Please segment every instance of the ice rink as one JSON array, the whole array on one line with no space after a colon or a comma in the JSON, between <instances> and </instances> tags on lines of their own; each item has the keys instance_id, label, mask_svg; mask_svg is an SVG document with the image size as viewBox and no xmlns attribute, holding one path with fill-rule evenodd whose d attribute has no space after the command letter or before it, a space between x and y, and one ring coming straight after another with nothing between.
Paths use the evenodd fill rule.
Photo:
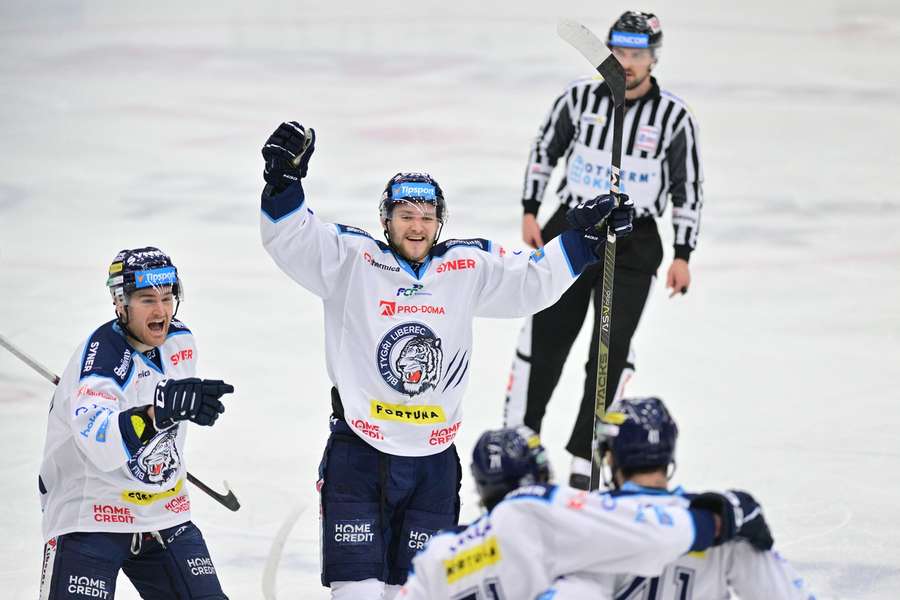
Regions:
<instances>
[{"instance_id":1,"label":"ice rink","mask_svg":"<svg viewBox=\"0 0 900 600\"><path fill-rule=\"evenodd\" d=\"M226 379L238 388L216 428L192 431L188 455L191 472L217 488L227 478L244 505L232 514L194 490L193 517L203 530L224 587L232 599L260 598L263 567L274 535L293 506L306 507L287 541L278 577L279 599L328 598L319 583L318 516L315 482L330 410L320 301L279 272L259 243L260 147L280 121L296 119L317 129L318 142L304 186L318 216L379 232L376 204L386 180L399 170L428 170L441 182L451 210L445 237L484 237L518 247L521 182L531 137L567 81L591 72L585 60L555 35L557 17L574 17L601 34L625 8L651 9L661 18L666 40L656 75L664 87L688 100L700 125L706 202L689 295L671 300L658 281L636 338L638 370L628 394L655 394L666 400L681 428L676 481L692 489L742 487L762 500L778 546L822 598L889 599L900 596L900 462L900 82L900 5L890 0L727 3L708 0L637 5L591 1L317 2L308 1L115 3L85 0L4 0L0 16L0 332L58 373L89 332L112 317L104 272L118 249L153 244L171 253L186 283L187 299L178 314L198 335L204 376ZM0 588L5 599L37 597L42 545L36 483L52 386L8 353L0 349ZM506 380L520 321L479 320L463 429L456 440L465 464L478 433L500 423ZM583 331L550 406L543 437L562 481L570 460L564 449L581 391L587 336ZM463 482L463 521L479 513L468 472ZM120 576L117 599L138 598L134 589ZM556 204L548 197L540 216L547 218ZM671 238L668 216L660 230Z\"/></svg>"}]
</instances>

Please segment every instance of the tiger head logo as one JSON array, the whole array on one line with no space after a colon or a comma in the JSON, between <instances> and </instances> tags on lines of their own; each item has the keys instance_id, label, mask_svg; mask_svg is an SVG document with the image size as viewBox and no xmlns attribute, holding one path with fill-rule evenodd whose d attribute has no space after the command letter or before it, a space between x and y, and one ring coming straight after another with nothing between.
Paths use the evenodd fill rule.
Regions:
<instances>
[{"instance_id":1,"label":"tiger head logo","mask_svg":"<svg viewBox=\"0 0 900 600\"><path fill-rule=\"evenodd\" d=\"M128 462L128 467L134 477L143 483L152 484L167 484L178 471L181 463L179 454L176 444L176 439L178 428L174 428L158 434L139 450Z\"/></svg>"},{"instance_id":2,"label":"tiger head logo","mask_svg":"<svg viewBox=\"0 0 900 600\"><path fill-rule=\"evenodd\" d=\"M442 351L440 339L418 335L411 338L402 349L395 363L396 372L400 374L403 391L411 396L423 393L428 390L437 386L441 370Z\"/></svg>"}]
</instances>

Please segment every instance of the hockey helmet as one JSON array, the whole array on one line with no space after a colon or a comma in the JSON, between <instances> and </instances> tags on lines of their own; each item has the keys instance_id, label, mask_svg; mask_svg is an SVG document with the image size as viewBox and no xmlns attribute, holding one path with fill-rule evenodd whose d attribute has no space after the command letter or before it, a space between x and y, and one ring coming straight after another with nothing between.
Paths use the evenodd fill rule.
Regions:
<instances>
[{"instance_id":1,"label":"hockey helmet","mask_svg":"<svg viewBox=\"0 0 900 600\"><path fill-rule=\"evenodd\" d=\"M551 476L550 467L546 452L537 434L525 425L514 428L507 428L487 431L481 435L474 448L471 469L478 493L486 507L490 510L509 492L523 486L549 482Z\"/></svg>"},{"instance_id":2,"label":"hockey helmet","mask_svg":"<svg viewBox=\"0 0 900 600\"><path fill-rule=\"evenodd\" d=\"M662 44L663 34L659 20L654 14L650 13L634 11L627 11L620 16L610 28L607 39L607 47L648 48L656 55Z\"/></svg>"},{"instance_id":3,"label":"hockey helmet","mask_svg":"<svg viewBox=\"0 0 900 600\"><path fill-rule=\"evenodd\" d=\"M602 464L601 460L608 450L612 454L614 469L635 470L657 468L667 468L673 461L678 432L677 426L661 400L655 397L648 398L622 399L613 403L597 426L597 464Z\"/></svg>"},{"instance_id":4,"label":"hockey helmet","mask_svg":"<svg viewBox=\"0 0 900 600\"><path fill-rule=\"evenodd\" d=\"M379 212L381 220L390 220L393 209L396 205L404 202L415 203L429 203L435 206L437 219L441 224L445 223L448 215L442 188L429 173L411 172L400 172L393 176L386 185L379 204Z\"/></svg>"},{"instance_id":5,"label":"hockey helmet","mask_svg":"<svg viewBox=\"0 0 900 600\"><path fill-rule=\"evenodd\" d=\"M121 301L123 305L128 305L130 295L137 290L147 288L158 288L166 285L171 286L172 292L178 302L183 301L183 285L179 276L177 270L169 256L157 248L148 246L142 248L121 250L115 257L109 266L107 284L114 301Z\"/></svg>"}]
</instances>

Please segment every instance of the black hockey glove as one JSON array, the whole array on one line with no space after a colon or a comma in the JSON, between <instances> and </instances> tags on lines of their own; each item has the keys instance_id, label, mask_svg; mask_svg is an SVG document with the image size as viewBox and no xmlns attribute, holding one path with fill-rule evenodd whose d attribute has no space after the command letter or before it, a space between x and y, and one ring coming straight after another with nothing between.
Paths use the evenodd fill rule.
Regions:
<instances>
[{"instance_id":1,"label":"black hockey glove","mask_svg":"<svg viewBox=\"0 0 900 600\"><path fill-rule=\"evenodd\" d=\"M609 224L617 238L622 238L631 234L633 229L633 221L635 212L633 201L625 194L619 194L619 205L612 210L609 219Z\"/></svg>"},{"instance_id":2,"label":"black hockey glove","mask_svg":"<svg viewBox=\"0 0 900 600\"><path fill-rule=\"evenodd\" d=\"M728 492L724 494L713 492L708 492L695 496L690 503L690 508L706 510L718 516L720 521L720 529L713 545L717 546L731 540L735 537L743 522L743 514L739 500L735 495Z\"/></svg>"},{"instance_id":3,"label":"black hockey glove","mask_svg":"<svg viewBox=\"0 0 900 600\"><path fill-rule=\"evenodd\" d=\"M219 399L223 395L234 391L234 387L219 380L202 380L195 377L177 380L163 380L156 386L154 408L154 424L157 430L163 430L173 427L178 421L190 420L200 425L211 426L224 410L224 406Z\"/></svg>"},{"instance_id":4,"label":"black hockey glove","mask_svg":"<svg viewBox=\"0 0 900 600\"><path fill-rule=\"evenodd\" d=\"M770 550L774 544L774 539L767 523L764 518L761 506L750 493L738 490L729 490L727 494L732 495L738 499L743 515L743 523L737 532L737 537L745 539L757 549L763 551Z\"/></svg>"},{"instance_id":5,"label":"black hockey glove","mask_svg":"<svg viewBox=\"0 0 900 600\"><path fill-rule=\"evenodd\" d=\"M633 202L626 194L619 194L620 203L617 208L612 194L604 194L582 202L566 212L567 219L572 228L590 231L595 231L607 219L613 231L617 237L625 237L631 233L633 226L633 217L634 213Z\"/></svg>"},{"instance_id":6,"label":"black hockey glove","mask_svg":"<svg viewBox=\"0 0 900 600\"><path fill-rule=\"evenodd\" d=\"M272 186L272 193L279 193L300 179L306 176L309 162L315 147L315 131L311 128L307 129L296 121L282 123L268 139L262 149L262 154L265 161L264 178L267 183Z\"/></svg>"}]
</instances>

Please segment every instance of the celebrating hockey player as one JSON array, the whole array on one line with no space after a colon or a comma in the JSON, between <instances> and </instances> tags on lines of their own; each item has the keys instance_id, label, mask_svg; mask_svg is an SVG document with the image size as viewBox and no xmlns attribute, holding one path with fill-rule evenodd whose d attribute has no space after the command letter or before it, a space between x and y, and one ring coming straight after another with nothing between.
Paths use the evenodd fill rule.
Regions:
<instances>
[{"instance_id":1,"label":"celebrating hockey player","mask_svg":"<svg viewBox=\"0 0 900 600\"><path fill-rule=\"evenodd\" d=\"M265 248L284 273L324 300L327 372L333 384L331 434L320 466L323 544L323 584L331 587L332 597L365 600L392 596L405 580L413 554L435 530L457 525L461 471L453 441L462 423L461 402L473 359L472 318L526 316L553 303L597 255L597 236L579 229L569 229L544 248L531 253L509 252L485 239L452 239L437 243L449 212L442 188L426 173L400 173L391 178L381 196L379 212L387 244L358 228L324 222L311 210L301 184L315 146L315 133L292 121L279 126L263 147L266 185L262 195L261 233ZM572 220L593 232L595 224L608 217L613 230L624 236L631 228L631 210L614 208L614 202L608 195L590 199L571 209Z\"/></svg>"},{"instance_id":2,"label":"celebrating hockey player","mask_svg":"<svg viewBox=\"0 0 900 600\"><path fill-rule=\"evenodd\" d=\"M174 317L183 295L182 279L169 257L155 247L119 251L109 268L108 284L117 318L100 326L78 347L60 379L51 403L43 461L38 481L43 514L44 554L40 598L113 598L120 568L144 598L225 599L201 531L191 522L191 503L186 483L185 442L188 422L211 427L225 408L219 398L234 389L223 381L196 379L197 350L190 330Z\"/></svg>"},{"instance_id":3,"label":"celebrating hockey player","mask_svg":"<svg viewBox=\"0 0 900 600\"><path fill-rule=\"evenodd\" d=\"M630 196L636 210L633 235L617 244L613 291L606 399L607 405L620 394L634 367L630 351L632 339L664 253L655 219L661 216L671 198L674 230L674 258L665 280L674 293L685 293L690 283L689 258L696 245L700 220L703 175L695 119L684 102L661 88L651 73L658 61L663 35L656 15L630 11L621 15L609 30L607 45L625 69L626 81L621 190ZM566 226L566 209L608 189L612 138L613 101L608 87L599 79L587 78L574 81L554 102L533 143L526 172L523 196L523 241L537 248L558 235ZM581 328L593 294L595 306L594 325L587 364L583 399L566 449L573 455L571 485L587 490L590 480L590 459L596 384L602 263L589 267L555 305L533 316L523 327L516 352L507 399L506 425L526 424L539 433L545 411L573 343ZM552 170L565 157L565 175L557 192L562 205L541 230L535 218Z\"/></svg>"},{"instance_id":4,"label":"celebrating hockey player","mask_svg":"<svg viewBox=\"0 0 900 600\"><path fill-rule=\"evenodd\" d=\"M743 600L815 600L803 580L780 554L772 549L774 540L753 498L742 492L732 492L744 509L744 537L702 552L681 556L667 566L664 572L652 578L636 574L597 577L581 573L558 580L546 597L556 600L574 600L584 598L615 598L625 600L650 597L660 600L727 600L734 593ZM625 498L660 503L670 507L687 507L693 495L678 487L669 490L669 477L674 471L674 455L678 432L677 427L661 400L654 398L620 400L613 404L600 426L599 451L605 456L608 466L603 469L606 479L616 490L611 495L617 499Z\"/></svg>"},{"instance_id":5,"label":"celebrating hockey player","mask_svg":"<svg viewBox=\"0 0 900 600\"><path fill-rule=\"evenodd\" d=\"M534 598L560 576L572 574L609 574L625 571L653 577L669 562L689 551L700 551L742 534L742 512L724 496L713 492L698 496L692 505L662 506L650 500L575 490L548 484L550 469L538 436L525 426L485 432L475 445L471 470L483 503L490 512L467 527L440 533L432 537L425 550L413 559L414 572L400 593L402 600L431 600L469 598Z\"/></svg>"}]
</instances>

